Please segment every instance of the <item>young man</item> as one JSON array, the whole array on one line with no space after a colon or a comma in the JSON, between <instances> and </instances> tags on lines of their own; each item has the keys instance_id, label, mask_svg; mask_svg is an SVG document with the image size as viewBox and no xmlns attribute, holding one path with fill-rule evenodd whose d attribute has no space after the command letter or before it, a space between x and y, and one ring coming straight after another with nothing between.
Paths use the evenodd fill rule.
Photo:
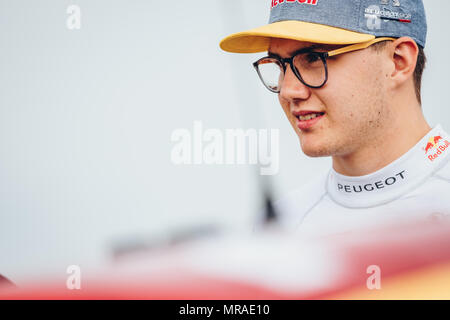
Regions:
<instances>
[{"instance_id":1,"label":"young man","mask_svg":"<svg viewBox=\"0 0 450 320\"><path fill-rule=\"evenodd\" d=\"M324 234L349 231L381 223L427 218L449 218L450 211L450 137L439 124L432 129L425 120L421 106L420 87L425 58L423 51L426 41L427 24L422 0L272 0L270 22L265 26L231 35L219 44L224 51L239 53L251 53L268 51L268 55L253 64L264 85L278 96L279 102L299 138L303 152L310 157L331 156L333 165L329 172L319 174L317 179L277 202L276 207L280 213L282 223L303 233Z\"/></svg>"}]
</instances>

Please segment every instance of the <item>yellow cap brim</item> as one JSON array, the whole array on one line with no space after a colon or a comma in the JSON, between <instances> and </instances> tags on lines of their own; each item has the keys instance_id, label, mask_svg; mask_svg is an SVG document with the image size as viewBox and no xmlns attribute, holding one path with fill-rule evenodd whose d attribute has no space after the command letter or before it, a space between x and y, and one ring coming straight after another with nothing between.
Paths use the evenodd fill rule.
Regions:
<instances>
[{"instance_id":1,"label":"yellow cap brim","mask_svg":"<svg viewBox=\"0 0 450 320\"><path fill-rule=\"evenodd\" d=\"M271 38L288 39L307 42L327 44L355 44L370 41L376 37L373 35L360 33L344 29L313 23L289 20L274 23L246 31L233 34L223 39L220 43L220 47L225 51L235 53L255 53L267 51L269 47Z\"/></svg>"}]
</instances>

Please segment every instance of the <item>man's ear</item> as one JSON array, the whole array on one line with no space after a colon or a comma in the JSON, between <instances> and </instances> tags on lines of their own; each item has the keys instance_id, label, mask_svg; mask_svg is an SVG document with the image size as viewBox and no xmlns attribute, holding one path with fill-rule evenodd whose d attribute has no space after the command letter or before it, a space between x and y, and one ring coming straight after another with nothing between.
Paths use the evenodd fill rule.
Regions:
<instances>
[{"instance_id":1,"label":"man's ear","mask_svg":"<svg viewBox=\"0 0 450 320\"><path fill-rule=\"evenodd\" d=\"M396 83L398 85L400 85L412 78L416 67L417 59L419 51L418 45L416 43L412 38L408 37L402 37L397 39L392 43L390 53L390 57L392 60L394 67L391 77Z\"/></svg>"}]
</instances>

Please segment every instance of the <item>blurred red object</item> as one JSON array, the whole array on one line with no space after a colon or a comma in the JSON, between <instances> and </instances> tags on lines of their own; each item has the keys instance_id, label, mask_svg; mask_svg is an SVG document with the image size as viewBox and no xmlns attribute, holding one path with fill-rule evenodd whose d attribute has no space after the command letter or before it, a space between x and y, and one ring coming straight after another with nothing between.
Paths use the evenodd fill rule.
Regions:
<instances>
[{"instance_id":1,"label":"blurred red object","mask_svg":"<svg viewBox=\"0 0 450 320\"><path fill-rule=\"evenodd\" d=\"M137 254L121 261L111 268L84 278L81 290L68 290L64 281L46 281L15 289L7 288L0 290L0 299L137 299L218 300L327 299L450 299L450 223L446 221L428 222L421 221L407 225L387 227L322 238L303 238L271 229L251 236L232 235L208 238L161 251ZM380 269L380 289L368 287L368 281L373 275L368 271L372 265Z\"/></svg>"}]
</instances>

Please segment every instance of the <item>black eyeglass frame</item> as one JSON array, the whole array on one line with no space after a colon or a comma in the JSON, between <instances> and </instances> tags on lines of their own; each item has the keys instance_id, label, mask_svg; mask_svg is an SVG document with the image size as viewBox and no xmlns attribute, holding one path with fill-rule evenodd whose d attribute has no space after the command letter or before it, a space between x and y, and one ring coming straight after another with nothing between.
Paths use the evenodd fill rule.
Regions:
<instances>
[{"instance_id":1,"label":"black eyeglass frame","mask_svg":"<svg viewBox=\"0 0 450 320\"><path fill-rule=\"evenodd\" d=\"M329 57L328 52L321 52L313 51L310 49L301 49L296 52L290 57L286 58L282 58L278 56L273 55L269 55L260 59L252 64L253 65L265 87L269 90L274 93L279 93L281 90L274 90L268 86L266 84L260 72L259 67L260 62L267 59L274 59L278 61L281 65L283 69L283 73L286 74L286 64L289 63L291 69L299 80L306 86L310 88L316 88L314 89L320 88L324 86L328 79L328 73L327 58ZM325 77L324 81L321 85L317 86L313 86L306 83L302 77L300 73L294 64L294 60L297 56L303 54L307 54L312 54L316 55L320 58L324 65L325 71Z\"/></svg>"},{"instance_id":2,"label":"black eyeglass frame","mask_svg":"<svg viewBox=\"0 0 450 320\"><path fill-rule=\"evenodd\" d=\"M257 72L259 77L263 83L266 88L270 91L274 93L280 93L281 90L274 90L267 85L264 80L261 74L259 69L259 65L262 60L269 59L275 59L282 65L284 74L285 74L286 70L286 64L289 63L291 69L299 80L306 86L310 88L317 89L321 88L327 83L328 79L328 70L327 59L332 56L334 56L345 53L359 50L364 49L376 43L383 41L392 41L396 38L386 37L378 37L364 43L359 43L351 45L346 46L338 49L326 52L322 52L314 51L309 48L303 48L295 52L291 57L287 58L282 58L276 55L270 54L267 56L260 59L253 63L253 65ZM321 85L317 86L312 86L306 83L303 79L300 73L295 66L293 62L296 57L301 54L306 54L304 53L314 54L318 56L322 61L324 65L325 71L325 80Z\"/></svg>"}]
</instances>

